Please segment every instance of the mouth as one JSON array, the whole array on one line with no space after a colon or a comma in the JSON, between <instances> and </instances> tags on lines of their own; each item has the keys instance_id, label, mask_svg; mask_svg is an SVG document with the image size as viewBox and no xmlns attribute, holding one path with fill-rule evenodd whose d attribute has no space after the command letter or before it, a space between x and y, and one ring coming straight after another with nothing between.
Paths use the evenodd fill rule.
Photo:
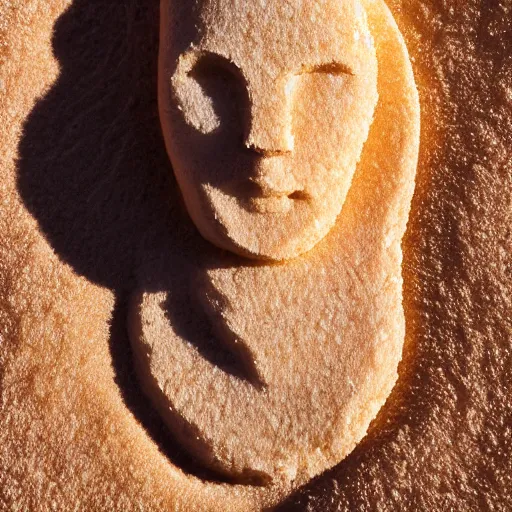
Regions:
<instances>
[{"instance_id":1,"label":"mouth","mask_svg":"<svg viewBox=\"0 0 512 512\"><path fill-rule=\"evenodd\" d=\"M257 213L286 213L291 210L295 203L299 201L308 201L309 195L302 190L284 191L271 190L267 189L263 194L260 189L259 193L250 196L248 202L249 209Z\"/></svg>"}]
</instances>

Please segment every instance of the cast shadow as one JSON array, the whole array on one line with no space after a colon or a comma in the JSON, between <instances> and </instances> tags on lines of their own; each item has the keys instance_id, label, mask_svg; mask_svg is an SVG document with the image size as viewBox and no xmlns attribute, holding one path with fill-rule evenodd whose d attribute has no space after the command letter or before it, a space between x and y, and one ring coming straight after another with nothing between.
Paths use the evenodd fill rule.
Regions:
<instances>
[{"instance_id":1,"label":"cast shadow","mask_svg":"<svg viewBox=\"0 0 512 512\"><path fill-rule=\"evenodd\" d=\"M194 279L183 260L183 254L196 253L193 267L200 272L208 266L213 249L197 233L184 209L162 139L157 106L157 75L159 0L115 2L106 3L101 0L75 0L55 25L52 43L55 56L60 66L60 77L46 95L38 101L25 123L23 136L19 146L18 189L24 204L38 222L39 227L60 259L90 281L113 290L116 298L111 327L110 349L118 386L129 409L168 458L188 473L209 481L222 481L217 475L200 467L173 439L169 431L142 392L134 372L126 322L129 297L135 286L137 269L164 250L173 273L185 281ZM176 313L179 303L167 305L178 329L189 334L193 319ZM237 361L227 361L224 370L237 372ZM206 353L204 342L192 338L198 349Z\"/></svg>"}]
</instances>

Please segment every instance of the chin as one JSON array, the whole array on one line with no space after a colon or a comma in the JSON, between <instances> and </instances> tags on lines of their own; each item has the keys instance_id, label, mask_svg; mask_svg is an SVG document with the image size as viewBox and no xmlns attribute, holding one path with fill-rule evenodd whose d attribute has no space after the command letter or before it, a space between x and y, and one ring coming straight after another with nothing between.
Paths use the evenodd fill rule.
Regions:
<instances>
[{"instance_id":1,"label":"chin","mask_svg":"<svg viewBox=\"0 0 512 512\"><path fill-rule=\"evenodd\" d=\"M312 250L328 233L330 229L317 230L313 233L306 228L294 232L292 237L279 234L260 227L248 227L241 236L239 231L236 238L230 235L225 226L216 226L216 235L212 236L212 229L207 233L200 233L208 240L219 248L249 259L270 263L277 263L294 259ZM271 216L276 220L276 215ZM260 214L264 216L269 214Z\"/></svg>"},{"instance_id":2,"label":"chin","mask_svg":"<svg viewBox=\"0 0 512 512\"><path fill-rule=\"evenodd\" d=\"M208 194L206 201L190 202L188 211L201 235L217 247L243 257L264 262L280 262L293 259L313 249L329 232L335 223L339 208L327 207L319 201L312 201L310 196L303 194L298 198L286 196L274 197L251 197L242 202L237 198L224 193Z\"/></svg>"}]
</instances>

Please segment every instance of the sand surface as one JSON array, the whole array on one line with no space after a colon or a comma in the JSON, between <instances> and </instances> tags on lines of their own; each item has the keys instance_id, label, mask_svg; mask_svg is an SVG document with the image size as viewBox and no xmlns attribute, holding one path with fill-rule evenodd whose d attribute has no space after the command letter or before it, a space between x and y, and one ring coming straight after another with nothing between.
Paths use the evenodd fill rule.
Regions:
<instances>
[{"instance_id":1,"label":"sand surface","mask_svg":"<svg viewBox=\"0 0 512 512\"><path fill-rule=\"evenodd\" d=\"M189 464L141 393L133 374L125 325L127 296L133 285L133 272L158 232L157 225L165 221L183 241L196 236L183 210L160 134L156 98L158 0L111 3L89 0L61 1L3 0L0 4L0 506L3 510L245 510L258 496L246 488L201 481L214 478ZM345 461L290 497L278 510L506 510L512 508L512 325L510 311L512 307L512 1L504 0L434 1L389 1L413 57L422 108L423 129L418 181L404 249L406 344L397 386L363 442Z\"/></svg>"}]
</instances>

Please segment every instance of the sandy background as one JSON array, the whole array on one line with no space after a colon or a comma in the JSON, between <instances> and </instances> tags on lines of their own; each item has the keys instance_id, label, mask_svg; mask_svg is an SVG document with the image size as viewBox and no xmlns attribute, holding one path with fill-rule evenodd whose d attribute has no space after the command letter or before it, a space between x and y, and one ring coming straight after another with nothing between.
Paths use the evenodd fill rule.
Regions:
<instances>
[{"instance_id":1,"label":"sandy background","mask_svg":"<svg viewBox=\"0 0 512 512\"><path fill-rule=\"evenodd\" d=\"M124 326L126 296L132 287L134 270L163 229L179 240L197 237L184 213L160 134L156 101L158 1L42 0L0 0L0 510L243 510L252 497L245 489L203 483L192 475L212 479L189 464L140 393L132 372L129 345ZM512 509L512 37L512 0L391 0L390 5L405 36L413 59L422 102L423 128L418 184L404 247L404 268L407 339L398 385L364 441L348 459L282 503L280 510L508 510Z\"/></svg>"}]
</instances>

